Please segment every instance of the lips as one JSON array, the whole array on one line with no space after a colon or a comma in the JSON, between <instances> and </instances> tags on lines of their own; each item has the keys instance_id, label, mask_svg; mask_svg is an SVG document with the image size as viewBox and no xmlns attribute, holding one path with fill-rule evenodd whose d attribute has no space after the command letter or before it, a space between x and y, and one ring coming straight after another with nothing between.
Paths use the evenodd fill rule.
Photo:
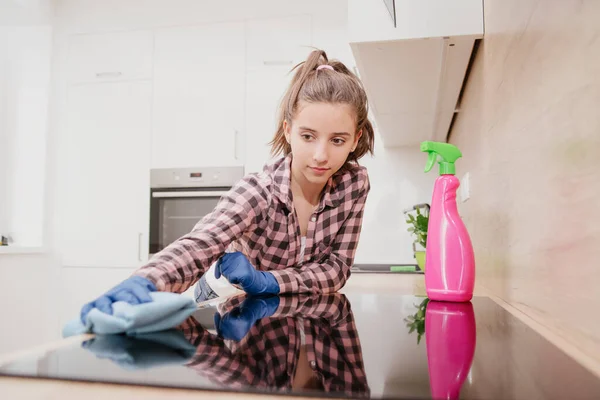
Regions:
<instances>
[{"instance_id":1,"label":"lips","mask_svg":"<svg viewBox=\"0 0 600 400\"><path fill-rule=\"evenodd\" d=\"M329 168L323 168L313 167L309 167L314 171L320 173L321 173L325 172L329 170Z\"/></svg>"}]
</instances>

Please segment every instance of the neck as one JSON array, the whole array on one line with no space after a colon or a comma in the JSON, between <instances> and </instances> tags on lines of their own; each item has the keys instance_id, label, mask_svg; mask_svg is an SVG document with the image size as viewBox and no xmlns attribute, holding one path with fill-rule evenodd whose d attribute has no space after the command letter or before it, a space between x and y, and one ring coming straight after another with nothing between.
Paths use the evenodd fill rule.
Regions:
<instances>
[{"instance_id":1,"label":"neck","mask_svg":"<svg viewBox=\"0 0 600 400\"><path fill-rule=\"evenodd\" d=\"M291 175L291 190L294 197L300 196L312 205L316 207L320 200L321 194L326 184L315 184L308 181L306 179L302 174L297 173L296 174L292 168Z\"/></svg>"}]
</instances>

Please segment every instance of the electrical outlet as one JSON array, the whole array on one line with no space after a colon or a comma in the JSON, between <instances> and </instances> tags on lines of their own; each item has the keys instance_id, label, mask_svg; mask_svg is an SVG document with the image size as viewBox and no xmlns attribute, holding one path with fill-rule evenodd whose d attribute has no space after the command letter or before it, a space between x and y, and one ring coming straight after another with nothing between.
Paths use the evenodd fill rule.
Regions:
<instances>
[{"instance_id":1,"label":"electrical outlet","mask_svg":"<svg viewBox=\"0 0 600 400\"><path fill-rule=\"evenodd\" d=\"M461 180L460 188L461 200L462 202L466 202L470 197L470 173L467 172L463 177Z\"/></svg>"}]
</instances>

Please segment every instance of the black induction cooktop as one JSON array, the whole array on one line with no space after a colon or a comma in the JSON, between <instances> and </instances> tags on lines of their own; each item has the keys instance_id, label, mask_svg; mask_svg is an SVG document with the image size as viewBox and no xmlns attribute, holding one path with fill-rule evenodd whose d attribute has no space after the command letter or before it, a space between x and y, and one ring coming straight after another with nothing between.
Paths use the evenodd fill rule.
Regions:
<instances>
[{"instance_id":1,"label":"black induction cooktop","mask_svg":"<svg viewBox=\"0 0 600 400\"><path fill-rule=\"evenodd\" d=\"M31 355L0 367L0 375L212 390L326 397L382 398L545 399L600 399L600 380L545 339L488 298L476 297L469 303L442 303L415 296L364 294L259 298L234 297L201 309L176 329L131 337L119 335L100 336L67 342L63 347L43 353Z\"/></svg>"}]
</instances>

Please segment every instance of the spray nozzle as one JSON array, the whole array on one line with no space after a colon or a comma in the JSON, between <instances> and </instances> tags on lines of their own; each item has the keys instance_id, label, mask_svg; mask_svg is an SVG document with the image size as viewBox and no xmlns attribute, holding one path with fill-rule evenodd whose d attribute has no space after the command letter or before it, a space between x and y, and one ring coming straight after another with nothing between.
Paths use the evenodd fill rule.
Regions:
<instances>
[{"instance_id":1,"label":"spray nozzle","mask_svg":"<svg viewBox=\"0 0 600 400\"><path fill-rule=\"evenodd\" d=\"M439 156L442 159L439 161L440 169L440 175L455 175L455 167L454 163L458 158L462 157L460 150L455 146L451 144L431 141L426 141L421 143L421 152L428 152L428 161L424 171L429 173Z\"/></svg>"}]
</instances>

